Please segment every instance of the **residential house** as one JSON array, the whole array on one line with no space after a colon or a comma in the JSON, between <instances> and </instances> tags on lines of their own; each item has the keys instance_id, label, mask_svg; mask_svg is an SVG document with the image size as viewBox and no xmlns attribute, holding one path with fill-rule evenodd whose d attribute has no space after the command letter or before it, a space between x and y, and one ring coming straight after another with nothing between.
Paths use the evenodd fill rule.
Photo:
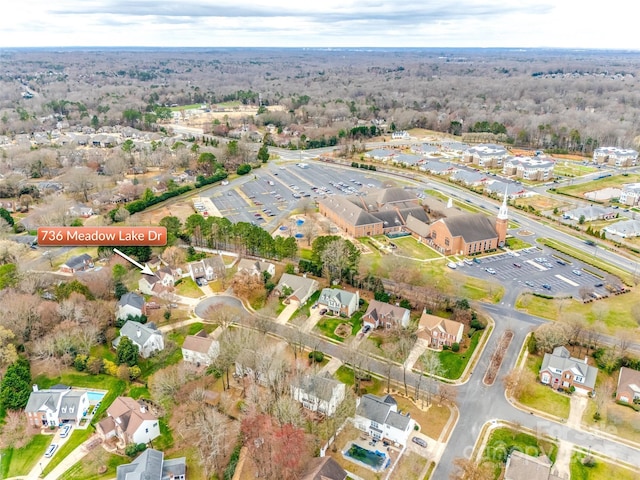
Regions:
<instances>
[{"instance_id":1,"label":"residential house","mask_svg":"<svg viewBox=\"0 0 640 480\"><path fill-rule=\"evenodd\" d=\"M318 282L311 278L284 273L274 291L278 296L285 296L285 303L289 303L292 301L296 301L303 305L318 288Z\"/></svg>"},{"instance_id":2,"label":"residential house","mask_svg":"<svg viewBox=\"0 0 640 480\"><path fill-rule=\"evenodd\" d=\"M116 480L186 480L186 458L182 457L173 459L165 460L163 452L152 449L146 449L143 453L130 463L117 466L116 475Z\"/></svg>"},{"instance_id":3,"label":"residential house","mask_svg":"<svg viewBox=\"0 0 640 480\"><path fill-rule=\"evenodd\" d=\"M360 430L375 438L373 439L386 441L393 444L397 444L404 447L406 444L416 422L410 417L409 413L403 414L399 412L397 403L391 395L379 396L371 394L366 394L356 400L357 405L354 420L354 425Z\"/></svg>"},{"instance_id":4,"label":"residential house","mask_svg":"<svg viewBox=\"0 0 640 480\"><path fill-rule=\"evenodd\" d=\"M482 144L468 148L464 153L464 159L467 161L484 168L496 168L502 166L504 160L506 160L509 156L508 151L502 146L494 144Z\"/></svg>"},{"instance_id":5,"label":"residential house","mask_svg":"<svg viewBox=\"0 0 640 480\"><path fill-rule=\"evenodd\" d=\"M369 326L373 329L380 327L386 328L397 327L408 327L410 319L410 311L402 307L375 300L371 300L365 313L362 318L363 325Z\"/></svg>"},{"instance_id":6,"label":"residential house","mask_svg":"<svg viewBox=\"0 0 640 480\"><path fill-rule=\"evenodd\" d=\"M539 373L539 378L542 383L550 386L555 389L561 388L566 389L574 387L576 391L583 393L592 393L594 388L598 369L588 365L588 358L580 359L571 357L569 350L562 346L555 348L551 354L545 353Z\"/></svg>"},{"instance_id":7,"label":"residential house","mask_svg":"<svg viewBox=\"0 0 640 480\"><path fill-rule=\"evenodd\" d=\"M514 183L516 182L509 183L498 180L494 180L484 186L484 191L488 193L495 194L499 197L504 197L506 191L509 199L529 197L537 194L533 191L529 191L520 183Z\"/></svg>"},{"instance_id":8,"label":"residential house","mask_svg":"<svg viewBox=\"0 0 640 480\"><path fill-rule=\"evenodd\" d=\"M422 156L410 154L400 153L392 158L393 163L404 165L410 167L417 166L422 164L426 161Z\"/></svg>"},{"instance_id":9,"label":"residential house","mask_svg":"<svg viewBox=\"0 0 640 480\"><path fill-rule=\"evenodd\" d=\"M85 414L89 406L89 402L87 392L83 390L74 390L67 386L63 385L57 385L47 389L40 390L37 385L34 385L25 409L25 413L27 417L28 424L33 427L48 426L58 426L63 423L72 422L78 424Z\"/></svg>"},{"instance_id":10,"label":"residential house","mask_svg":"<svg viewBox=\"0 0 640 480\"><path fill-rule=\"evenodd\" d=\"M121 320L125 320L129 317L138 317L146 313L144 297L134 292L128 292L121 297L117 304L116 317Z\"/></svg>"},{"instance_id":11,"label":"residential house","mask_svg":"<svg viewBox=\"0 0 640 480\"><path fill-rule=\"evenodd\" d=\"M392 133L392 140L407 140L411 138L410 134L406 131L402 130L403 131L396 131Z\"/></svg>"},{"instance_id":12,"label":"residential house","mask_svg":"<svg viewBox=\"0 0 640 480\"><path fill-rule=\"evenodd\" d=\"M142 324L134 321L127 320L120 330L120 335L111 343L116 350L120 342L123 337L128 337L134 344L138 346L140 356L144 358L148 358L156 352L164 350L164 339L161 331L159 331L153 323Z\"/></svg>"},{"instance_id":13,"label":"residential house","mask_svg":"<svg viewBox=\"0 0 640 480\"><path fill-rule=\"evenodd\" d=\"M466 170L460 169L450 176L451 181L459 182L467 186L478 187L485 185L488 181L488 177L484 174L480 172Z\"/></svg>"},{"instance_id":14,"label":"residential house","mask_svg":"<svg viewBox=\"0 0 640 480\"><path fill-rule=\"evenodd\" d=\"M472 255L497 249L501 241L504 242L504 237L500 238L494 222L483 214L466 214L439 219L430 225L430 242L433 247L446 255L457 254Z\"/></svg>"},{"instance_id":15,"label":"residential house","mask_svg":"<svg viewBox=\"0 0 640 480\"><path fill-rule=\"evenodd\" d=\"M219 342L210 337L204 330L201 330L194 335L188 335L183 342L182 351L182 355L185 362L193 363L199 366L201 365L210 366L219 354L220 349Z\"/></svg>"},{"instance_id":16,"label":"residential house","mask_svg":"<svg viewBox=\"0 0 640 480\"><path fill-rule=\"evenodd\" d=\"M628 184L623 184L619 199L620 203L631 206L634 206L640 204L640 183L632 183Z\"/></svg>"},{"instance_id":17,"label":"residential house","mask_svg":"<svg viewBox=\"0 0 640 480\"><path fill-rule=\"evenodd\" d=\"M292 398L301 403L304 408L330 416L334 415L337 408L345 397L345 384L326 376L320 375L305 375L294 381L290 386Z\"/></svg>"},{"instance_id":18,"label":"residential house","mask_svg":"<svg viewBox=\"0 0 640 480\"><path fill-rule=\"evenodd\" d=\"M160 435L160 431L158 417L150 412L147 404L140 400L138 401L132 398L120 396L116 398L107 410L107 418L98 423L97 428L98 433L105 439L116 437L122 445L133 444L148 443Z\"/></svg>"},{"instance_id":19,"label":"residential house","mask_svg":"<svg viewBox=\"0 0 640 480\"><path fill-rule=\"evenodd\" d=\"M419 169L430 173L434 175L445 175L447 176L455 174L458 170L458 167L452 164L444 163L434 160L430 160L425 164L420 166Z\"/></svg>"},{"instance_id":20,"label":"residential house","mask_svg":"<svg viewBox=\"0 0 640 480\"><path fill-rule=\"evenodd\" d=\"M392 160L397 153L395 150L387 149L374 149L364 154L365 158L370 158L376 160L385 162Z\"/></svg>"},{"instance_id":21,"label":"residential house","mask_svg":"<svg viewBox=\"0 0 640 480\"><path fill-rule=\"evenodd\" d=\"M640 371L635 370L625 367L621 367L616 392L616 400L619 401L629 403L640 403Z\"/></svg>"},{"instance_id":22,"label":"residential house","mask_svg":"<svg viewBox=\"0 0 640 480\"><path fill-rule=\"evenodd\" d=\"M143 274L139 280L138 285L139 290L144 294L151 295L160 295L170 290L174 287L177 273L172 270L168 267L163 267L157 271L152 275Z\"/></svg>"},{"instance_id":23,"label":"residential house","mask_svg":"<svg viewBox=\"0 0 640 480\"><path fill-rule=\"evenodd\" d=\"M68 213L70 216L75 217L88 218L95 214L93 208L86 206L78 204L73 206L69 208Z\"/></svg>"},{"instance_id":24,"label":"residential house","mask_svg":"<svg viewBox=\"0 0 640 480\"><path fill-rule=\"evenodd\" d=\"M470 148L469 145L464 143L453 140L443 140L440 144L442 150L446 152L451 152L457 154L462 154Z\"/></svg>"},{"instance_id":25,"label":"residential house","mask_svg":"<svg viewBox=\"0 0 640 480\"><path fill-rule=\"evenodd\" d=\"M412 150L416 153L418 153L422 155L427 156L434 154L438 154L440 150L438 146L433 144L426 143L422 143L419 147L413 146Z\"/></svg>"},{"instance_id":26,"label":"residential house","mask_svg":"<svg viewBox=\"0 0 640 480\"><path fill-rule=\"evenodd\" d=\"M428 341L430 347L439 349L446 345L450 347L455 343L459 344L462 340L464 329L464 325L459 322L441 317L429 314L424 311L419 321L417 337Z\"/></svg>"},{"instance_id":27,"label":"residential house","mask_svg":"<svg viewBox=\"0 0 640 480\"><path fill-rule=\"evenodd\" d=\"M534 457L513 449L507 458L505 471L504 480L559 480L564 477L558 476L556 472L552 473L552 462L545 454L538 457Z\"/></svg>"},{"instance_id":28,"label":"residential house","mask_svg":"<svg viewBox=\"0 0 640 480\"><path fill-rule=\"evenodd\" d=\"M580 207L567 211L563 213L563 218L578 221L583 217L584 221L588 222L600 220L610 220L616 218L617 214L616 210L612 208L594 205L592 205L585 207Z\"/></svg>"},{"instance_id":29,"label":"residential house","mask_svg":"<svg viewBox=\"0 0 640 480\"><path fill-rule=\"evenodd\" d=\"M514 177L534 181L545 181L553 178L553 172L555 165L555 160L549 157L540 156L532 157L510 157L503 161L503 174L509 176L516 176Z\"/></svg>"},{"instance_id":30,"label":"residential house","mask_svg":"<svg viewBox=\"0 0 640 480\"><path fill-rule=\"evenodd\" d=\"M207 281L212 281L218 278L224 274L226 268L220 255L216 255L212 257L208 257L198 261L190 262L188 265L188 272L191 278L196 281L203 279Z\"/></svg>"},{"instance_id":31,"label":"residential house","mask_svg":"<svg viewBox=\"0 0 640 480\"><path fill-rule=\"evenodd\" d=\"M594 150L593 155L593 163L598 164L605 164L623 167L636 166L638 159L638 151L631 149L625 149L614 147L599 147Z\"/></svg>"},{"instance_id":32,"label":"residential house","mask_svg":"<svg viewBox=\"0 0 640 480\"><path fill-rule=\"evenodd\" d=\"M275 265L269 262L244 258L239 261L237 265L237 272L246 272L252 275L261 275L266 271L272 278L275 274Z\"/></svg>"},{"instance_id":33,"label":"residential house","mask_svg":"<svg viewBox=\"0 0 640 480\"><path fill-rule=\"evenodd\" d=\"M357 291L354 293L335 288L324 288L321 293L317 303L319 308L326 309L334 315L339 315L349 317L359 309L359 292Z\"/></svg>"},{"instance_id":34,"label":"residential house","mask_svg":"<svg viewBox=\"0 0 640 480\"><path fill-rule=\"evenodd\" d=\"M623 221L620 221L608 226L603 229L607 235L613 235L618 236L622 238L632 237L636 237L640 236L640 220L627 220Z\"/></svg>"},{"instance_id":35,"label":"residential house","mask_svg":"<svg viewBox=\"0 0 640 480\"><path fill-rule=\"evenodd\" d=\"M332 457L328 456L322 457L315 457L310 460L300 477L300 480L345 480L348 474Z\"/></svg>"},{"instance_id":36,"label":"residential house","mask_svg":"<svg viewBox=\"0 0 640 480\"><path fill-rule=\"evenodd\" d=\"M87 254L83 254L81 255L72 257L67 260L60 268L60 272L73 274L79 272L87 270L94 266L91 256Z\"/></svg>"}]
</instances>

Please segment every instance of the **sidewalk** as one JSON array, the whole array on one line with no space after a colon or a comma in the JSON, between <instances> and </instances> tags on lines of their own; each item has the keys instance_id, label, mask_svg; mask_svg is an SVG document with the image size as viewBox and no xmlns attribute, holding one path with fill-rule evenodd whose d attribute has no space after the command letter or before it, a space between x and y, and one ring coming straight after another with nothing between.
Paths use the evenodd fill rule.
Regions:
<instances>
[{"instance_id":1,"label":"sidewalk","mask_svg":"<svg viewBox=\"0 0 640 480\"><path fill-rule=\"evenodd\" d=\"M89 450L84 446L94 440L97 434L94 434L74 450L57 465L45 478L45 480L55 480L59 478L69 469L75 464L83 459L88 454Z\"/></svg>"}]
</instances>

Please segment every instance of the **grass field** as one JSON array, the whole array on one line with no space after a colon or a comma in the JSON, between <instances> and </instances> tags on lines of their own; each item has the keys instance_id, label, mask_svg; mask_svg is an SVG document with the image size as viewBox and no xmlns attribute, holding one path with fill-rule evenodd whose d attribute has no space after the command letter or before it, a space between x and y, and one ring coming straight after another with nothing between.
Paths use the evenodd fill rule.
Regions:
<instances>
[{"instance_id":1,"label":"grass field","mask_svg":"<svg viewBox=\"0 0 640 480\"><path fill-rule=\"evenodd\" d=\"M540 195L536 195L531 197L519 198L513 201L513 205L526 206L530 206L534 208L539 211L552 210L557 207L558 208L568 205L568 202L563 202L556 199Z\"/></svg>"},{"instance_id":2,"label":"grass field","mask_svg":"<svg viewBox=\"0 0 640 480\"><path fill-rule=\"evenodd\" d=\"M597 406L594 401L590 401L586 409L582 419L583 423L591 427L601 429L610 434L636 442L640 442L640 414L629 407L617 404L612 400L608 399L601 411L601 418L598 422L593 419ZM599 371L599 377L604 374ZM617 381L617 372L615 378Z\"/></svg>"},{"instance_id":3,"label":"grass field","mask_svg":"<svg viewBox=\"0 0 640 480\"><path fill-rule=\"evenodd\" d=\"M524 388L518 400L522 404L543 412L562 418L567 419L570 411L570 398L566 395L555 391L549 387L542 384L537 381ZM542 358L534 355L527 356L526 368L533 372L537 378L538 373L542 362Z\"/></svg>"},{"instance_id":4,"label":"grass field","mask_svg":"<svg viewBox=\"0 0 640 480\"><path fill-rule=\"evenodd\" d=\"M443 256L433 249L419 242L414 238L410 236L390 240L398 246L397 252L398 254L419 259L424 259L439 258Z\"/></svg>"},{"instance_id":5,"label":"grass field","mask_svg":"<svg viewBox=\"0 0 640 480\"><path fill-rule=\"evenodd\" d=\"M636 323L631 311L637 301L637 296L632 292L622 295L612 296L596 302L585 304L577 300L569 300L547 299L527 294L521 294L516 301L516 309L550 320L558 321L563 312L571 312L583 316L589 324L595 323L598 316L602 315L602 322L607 329L608 333L613 334L619 329L624 329L636 339L640 338Z\"/></svg>"},{"instance_id":6,"label":"grass field","mask_svg":"<svg viewBox=\"0 0 640 480\"><path fill-rule=\"evenodd\" d=\"M426 466L428 460L424 457L412 452L408 452L402 456L394 471L394 477L401 479L418 479L421 473Z\"/></svg>"},{"instance_id":7,"label":"grass field","mask_svg":"<svg viewBox=\"0 0 640 480\"><path fill-rule=\"evenodd\" d=\"M345 323L350 323L349 319L338 317L324 317L316 324L315 328L323 335L338 341L343 342L344 338L339 336L334 333L338 325Z\"/></svg>"},{"instance_id":8,"label":"grass field","mask_svg":"<svg viewBox=\"0 0 640 480\"><path fill-rule=\"evenodd\" d=\"M604 271L615 275L628 285L633 285L633 279L631 274L594 256L594 247L590 247L586 245L582 250L552 239L541 238L537 240L544 245L559 251L565 254L582 261L588 264L596 267Z\"/></svg>"},{"instance_id":9,"label":"grass field","mask_svg":"<svg viewBox=\"0 0 640 480\"><path fill-rule=\"evenodd\" d=\"M530 434L509 428L498 428L492 431L483 454L483 460L493 463L495 467L496 479L500 477L501 471L504 464L510 451L517 450L532 456L546 455L553 461L555 461L557 450L557 446L550 442L542 441Z\"/></svg>"},{"instance_id":10,"label":"grass field","mask_svg":"<svg viewBox=\"0 0 640 480\"><path fill-rule=\"evenodd\" d=\"M89 428L81 430L74 428L70 436L65 444L61 446L51 459L48 465L44 468L43 475L46 476L74 450L87 440L94 432L93 428L89 427Z\"/></svg>"},{"instance_id":11,"label":"grass field","mask_svg":"<svg viewBox=\"0 0 640 480\"><path fill-rule=\"evenodd\" d=\"M439 356L443 370L444 370L443 377L450 379L457 379L461 376L469 361L472 357L482 335L487 329L475 332L473 336L471 337L469 347L464 351L456 353L450 350L444 350L439 353Z\"/></svg>"},{"instance_id":12,"label":"grass field","mask_svg":"<svg viewBox=\"0 0 640 480\"><path fill-rule=\"evenodd\" d=\"M58 478L61 480L106 480L115 478L117 466L127 463L130 463L131 459L123 456L112 454L99 447L93 450L82 461L75 464L61 476ZM98 473L101 466L106 466L107 470L102 474Z\"/></svg>"},{"instance_id":13,"label":"grass field","mask_svg":"<svg viewBox=\"0 0 640 480\"><path fill-rule=\"evenodd\" d=\"M383 382L375 376L369 381L360 381L360 387L366 389L368 393L379 395L383 393L385 386ZM352 386L354 385L354 376L353 369L345 365L341 365L334 375L337 380L347 385Z\"/></svg>"},{"instance_id":14,"label":"grass field","mask_svg":"<svg viewBox=\"0 0 640 480\"><path fill-rule=\"evenodd\" d=\"M599 458L594 458L596 464L592 467L588 467L582 464L582 461L587 454L574 452L571 459L570 470L571 480L609 480L613 479L620 480L637 480L640 476L640 470L633 471L613 463L607 462Z\"/></svg>"},{"instance_id":15,"label":"grass field","mask_svg":"<svg viewBox=\"0 0 640 480\"><path fill-rule=\"evenodd\" d=\"M531 247L532 245L516 237L510 237L505 240L505 242L506 246L512 250L518 250Z\"/></svg>"},{"instance_id":16,"label":"grass field","mask_svg":"<svg viewBox=\"0 0 640 480\"><path fill-rule=\"evenodd\" d=\"M576 162L567 160L559 160L554 167L553 172L555 176L577 177L582 176L598 170L595 166L585 165L580 162Z\"/></svg>"},{"instance_id":17,"label":"grass field","mask_svg":"<svg viewBox=\"0 0 640 480\"><path fill-rule=\"evenodd\" d=\"M449 199L449 197L443 193L436 190L430 189L426 189L425 188L424 193L430 196L440 200L446 203Z\"/></svg>"},{"instance_id":18,"label":"grass field","mask_svg":"<svg viewBox=\"0 0 640 480\"><path fill-rule=\"evenodd\" d=\"M625 183L633 183L640 182L640 174L630 174L627 176L617 175L580 184L565 186L559 188L555 191L566 195L583 198L584 193L603 189L609 187L618 188Z\"/></svg>"},{"instance_id":19,"label":"grass field","mask_svg":"<svg viewBox=\"0 0 640 480\"><path fill-rule=\"evenodd\" d=\"M28 474L35 466L37 462L42 456L53 439L53 435L43 435L39 434L34 436L25 446L19 449L9 448L2 451L2 462L0 466L2 474L0 478L9 478Z\"/></svg>"},{"instance_id":20,"label":"grass field","mask_svg":"<svg viewBox=\"0 0 640 480\"><path fill-rule=\"evenodd\" d=\"M188 277L184 277L186 278L182 278L180 282L176 284L175 288L177 293L175 294L191 298L198 298L203 295L202 291L192 279Z\"/></svg>"}]
</instances>

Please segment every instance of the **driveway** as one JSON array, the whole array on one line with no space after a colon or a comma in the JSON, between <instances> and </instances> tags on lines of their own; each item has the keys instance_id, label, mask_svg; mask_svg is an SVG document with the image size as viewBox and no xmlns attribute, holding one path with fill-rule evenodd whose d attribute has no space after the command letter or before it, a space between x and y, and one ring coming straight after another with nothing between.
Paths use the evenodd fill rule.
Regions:
<instances>
[{"instance_id":1,"label":"driveway","mask_svg":"<svg viewBox=\"0 0 640 480\"><path fill-rule=\"evenodd\" d=\"M316 307L315 309L311 309L311 313L309 317L302 326L301 329L304 332L311 332L315 326L320 320L323 316L319 313L320 309Z\"/></svg>"},{"instance_id":2,"label":"driveway","mask_svg":"<svg viewBox=\"0 0 640 480\"><path fill-rule=\"evenodd\" d=\"M409 369L413 368L414 365L418 359L426 350L428 346L428 340L422 338L418 338L404 363L405 368Z\"/></svg>"},{"instance_id":3,"label":"driveway","mask_svg":"<svg viewBox=\"0 0 640 480\"><path fill-rule=\"evenodd\" d=\"M291 317L299 307L300 303L292 300L278 316L275 322L282 325L288 324L287 323Z\"/></svg>"}]
</instances>

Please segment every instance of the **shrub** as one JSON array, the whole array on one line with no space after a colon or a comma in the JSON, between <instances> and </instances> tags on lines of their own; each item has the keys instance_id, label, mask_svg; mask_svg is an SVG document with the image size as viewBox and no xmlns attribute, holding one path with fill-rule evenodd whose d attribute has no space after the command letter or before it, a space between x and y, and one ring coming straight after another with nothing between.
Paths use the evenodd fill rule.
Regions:
<instances>
[{"instance_id":1,"label":"shrub","mask_svg":"<svg viewBox=\"0 0 640 480\"><path fill-rule=\"evenodd\" d=\"M442 346L443 350L449 350L450 348L449 346L445 344L445 345Z\"/></svg>"},{"instance_id":2,"label":"shrub","mask_svg":"<svg viewBox=\"0 0 640 480\"><path fill-rule=\"evenodd\" d=\"M593 416L593 420L596 421L602 420L601 419L601 414L597 411L596 411Z\"/></svg>"},{"instance_id":3,"label":"shrub","mask_svg":"<svg viewBox=\"0 0 640 480\"><path fill-rule=\"evenodd\" d=\"M476 329L472 328L471 327L467 334L470 339L476 331Z\"/></svg>"},{"instance_id":4,"label":"shrub","mask_svg":"<svg viewBox=\"0 0 640 480\"><path fill-rule=\"evenodd\" d=\"M321 363L324 359L324 353L316 350L309 353L308 357L313 361L316 363Z\"/></svg>"},{"instance_id":5,"label":"shrub","mask_svg":"<svg viewBox=\"0 0 640 480\"><path fill-rule=\"evenodd\" d=\"M471 322L470 320L470 328L472 328L476 330L482 330L487 327L486 326L486 325L482 323L479 319L475 318L472 318Z\"/></svg>"},{"instance_id":6,"label":"shrub","mask_svg":"<svg viewBox=\"0 0 640 480\"><path fill-rule=\"evenodd\" d=\"M457 342L452 344L451 349L454 352L459 352L460 348L459 342L458 344Z\"/></svg>"},{"instance_id":7,"label":"shrub","mask_svg":"<svg viewBox=\"0 0 640 480\"><path fill-rule=\"evenodd\" d=\"M251 165L245 163L238 166L236 172L239 175L244 175L248 174L251 170Z\"/></svg>"}]
</instances>

